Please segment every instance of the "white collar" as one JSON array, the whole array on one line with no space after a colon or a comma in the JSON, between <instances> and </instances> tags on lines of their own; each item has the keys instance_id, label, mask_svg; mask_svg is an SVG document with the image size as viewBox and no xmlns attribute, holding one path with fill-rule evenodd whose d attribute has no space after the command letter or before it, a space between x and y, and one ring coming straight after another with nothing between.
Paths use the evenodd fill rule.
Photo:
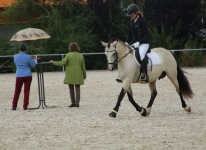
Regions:
<instances>
[{"instance_id":1,"label":"white collar","mask_svg":"<svg viewBox=\"0 0 206 150\"><path fill-rule=\"evenodd\" d=\"M137 17L134 21L134 23L138 20L139 16L137 16Z\"/></svg>"}]
</instances>

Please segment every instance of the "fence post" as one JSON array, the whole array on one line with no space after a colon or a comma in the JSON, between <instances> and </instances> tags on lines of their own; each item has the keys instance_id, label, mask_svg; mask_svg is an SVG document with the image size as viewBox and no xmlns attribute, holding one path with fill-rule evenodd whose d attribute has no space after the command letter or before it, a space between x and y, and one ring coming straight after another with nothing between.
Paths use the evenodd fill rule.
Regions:
<instances>
[{"instance_id":1,"label":"fence post","mask_svg":"<svg viewBox=\"0 0 206 150\"><path fill-rule=\"evenodd\" d=\"M63 64L62 69L64 73L64 69L65 69ZM63 55L65 54L62 54L62 58L63 60Z\"/></svg>"}]
</instances>

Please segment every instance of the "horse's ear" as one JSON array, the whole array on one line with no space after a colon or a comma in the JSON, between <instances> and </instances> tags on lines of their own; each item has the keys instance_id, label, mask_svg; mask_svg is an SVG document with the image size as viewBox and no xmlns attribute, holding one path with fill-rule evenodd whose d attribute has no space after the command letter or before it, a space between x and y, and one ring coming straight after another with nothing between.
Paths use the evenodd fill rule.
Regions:
<instances>
[{"instance_id":1,"label":"horse's ear","mask_svg":"<svg viewBox=\"0 0 206 150\"><path fill-rule=\"evenodd\" d=\"M102 41L101 42L104 47L106 47L107 43L106 43Z\"/></svg>"}]
</instances>

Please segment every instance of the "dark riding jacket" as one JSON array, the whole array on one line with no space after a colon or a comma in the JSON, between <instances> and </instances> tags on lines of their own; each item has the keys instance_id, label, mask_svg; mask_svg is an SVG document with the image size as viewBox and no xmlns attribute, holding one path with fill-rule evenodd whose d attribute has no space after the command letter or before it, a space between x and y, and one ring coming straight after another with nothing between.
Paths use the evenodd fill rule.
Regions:
<instances>
[{"instance_id":1,"label":"dark riding jacket","mask_svg":"<svg viewBox=\"0 0 206 150\"><path fill-rule=\"evenodd\" d=\"M128 44L131 40L132 42L133 43L138 41L141 44L148 44L149 42L149 34L147 22L145 18L141 16L139 16L139 17L135 23L134 24L134 20L130 20L128 23L128 30L129 28L127 36L126 41Z\"/></svg>"}]
</instances>

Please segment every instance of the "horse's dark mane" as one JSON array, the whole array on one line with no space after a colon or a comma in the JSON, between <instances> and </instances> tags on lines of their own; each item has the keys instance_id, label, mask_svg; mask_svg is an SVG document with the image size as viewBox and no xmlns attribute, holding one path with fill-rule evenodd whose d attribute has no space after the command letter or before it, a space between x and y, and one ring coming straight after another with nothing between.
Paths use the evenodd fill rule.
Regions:
<instances>
[{"instance_id":1,"label":"horse's dark mane","mask_svg":"<svg viewBox=\"0 0 206 150\"><path fill-rule=\"evenodd\" d=\"M114 42L115 41L121 41L121 40L117 38L113 38L108 42L108 46L107 44L108 48L110 48L110 44Z\"/></svg>"}]
</instances>

